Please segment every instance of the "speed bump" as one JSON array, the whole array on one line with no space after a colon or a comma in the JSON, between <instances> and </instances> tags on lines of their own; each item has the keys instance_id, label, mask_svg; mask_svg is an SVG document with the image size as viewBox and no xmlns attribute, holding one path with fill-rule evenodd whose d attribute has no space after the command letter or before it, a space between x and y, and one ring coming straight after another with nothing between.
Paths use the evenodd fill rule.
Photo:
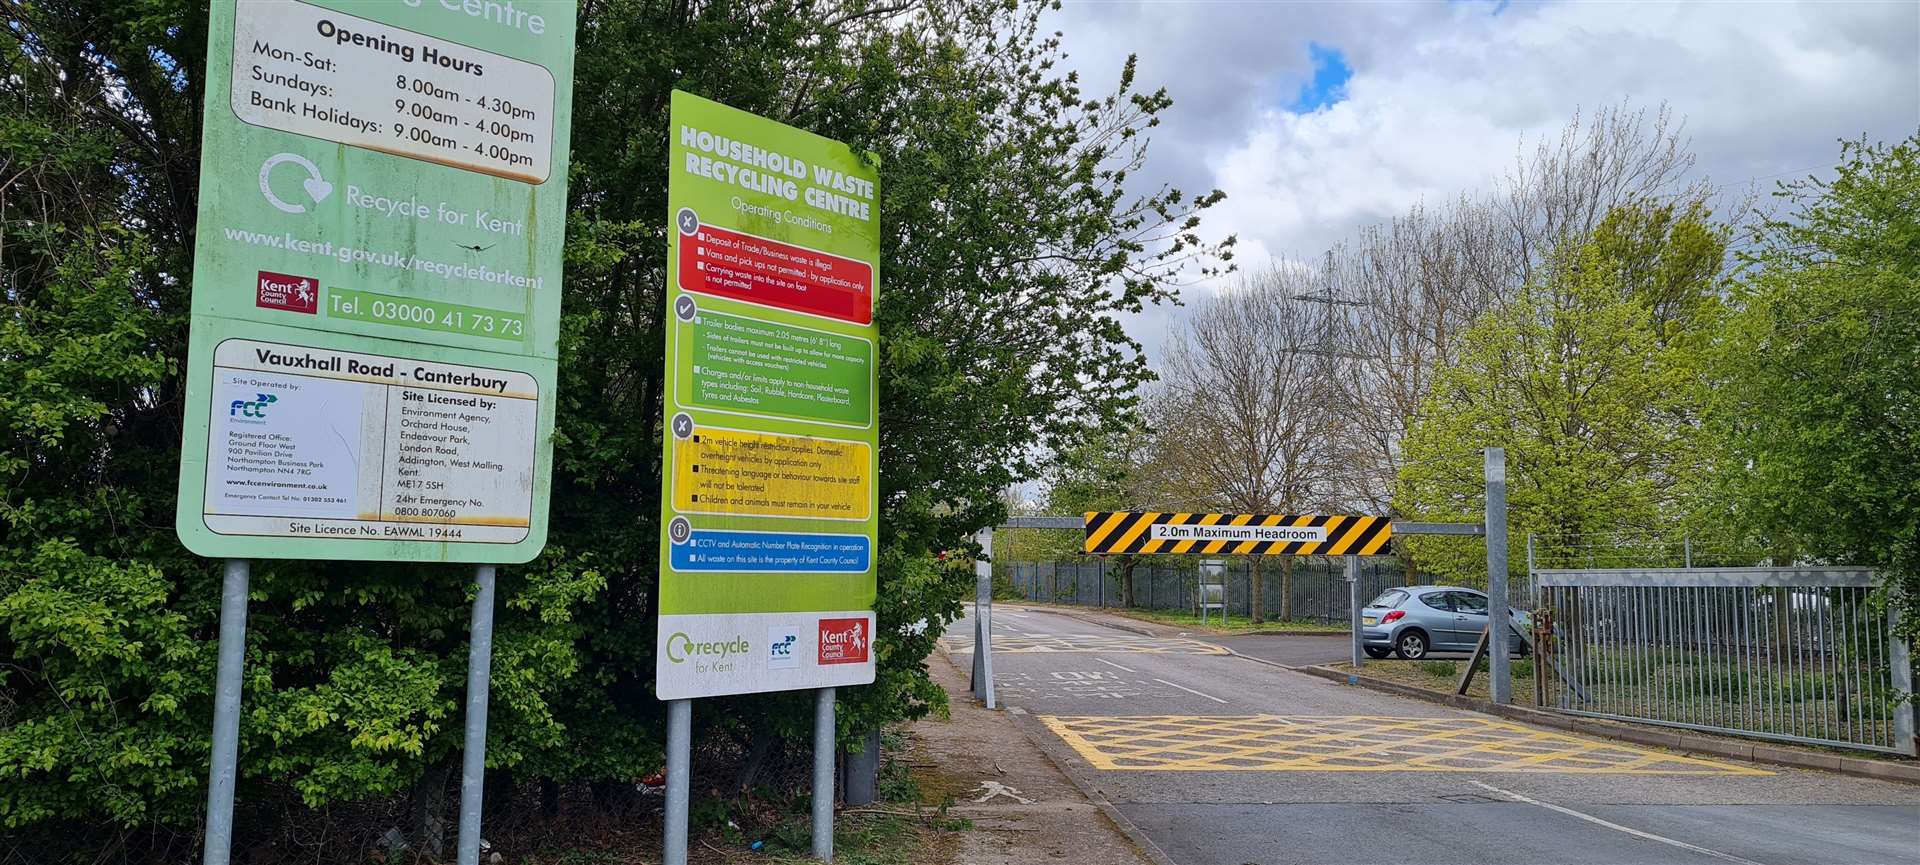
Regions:
<instances>
[{"instance_id":1,"label":"speed bump","mask_svg":"<svg viewBox=\"0 0 1920 865\"><path fill-rule=\"evenodd\" d=\"M1040 720L1096 769L1151 771L1473 772L1486 773L1700 775L1771 776L1769 771L1530 728L1493 719L1467 716L1428 718L1359 716L1312 717L1252 716L1040 716Z\"/></svg>"}]
</instances>

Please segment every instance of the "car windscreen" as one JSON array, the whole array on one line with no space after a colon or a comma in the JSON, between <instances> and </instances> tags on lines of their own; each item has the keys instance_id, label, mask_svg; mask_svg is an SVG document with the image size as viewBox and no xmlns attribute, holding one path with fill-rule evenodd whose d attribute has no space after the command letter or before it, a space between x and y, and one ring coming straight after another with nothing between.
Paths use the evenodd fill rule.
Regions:
<instances>
[{"instance_id":1,"label":"car windscreen","mask_svg":"<svg viewBox=\"0 0 1920 865\"><path fill-rule=\"evenodd\" d=\"M1387 590L1370 601L1367 606L1383 608L1395 608L1406 599L1408 593L1398 590Z\"/></svg>"}]
</instances>

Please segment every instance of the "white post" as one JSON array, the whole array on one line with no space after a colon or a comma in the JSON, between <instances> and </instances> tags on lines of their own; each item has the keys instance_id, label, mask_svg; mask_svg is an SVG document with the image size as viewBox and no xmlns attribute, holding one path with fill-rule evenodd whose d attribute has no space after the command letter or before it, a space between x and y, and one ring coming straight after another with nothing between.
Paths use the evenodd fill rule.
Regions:
<instances>
[{"instance_id":1,"label":"white post","mask_svg":"<svg viewBox=\"0 0 1920 865\"><path fill-rule=\"evenodd\" d=\"M974 622L973 692L989 710L997 708L993 677L991 627L992 593L992 568L990 560L992 553L993 531L991 527L981 529L976 535L976 540L981 548L981 556L975 561L976 584L976 602Z\"/></svg>"}]
</instances>

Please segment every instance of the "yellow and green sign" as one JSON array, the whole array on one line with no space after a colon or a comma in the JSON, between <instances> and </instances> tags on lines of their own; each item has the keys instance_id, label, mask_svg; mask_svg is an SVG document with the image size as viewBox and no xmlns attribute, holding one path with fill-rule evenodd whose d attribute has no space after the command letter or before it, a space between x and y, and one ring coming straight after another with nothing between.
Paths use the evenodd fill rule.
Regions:
<instances>
[{"instance_id":1,"label":"yellow and green sign","mask_svg":"<svg viewBox=\"0 0 1920 865\"><path fill-rule=\"evenodd\" d=\"M673 93L670 119L668 302L657 691L662 700L871 683L877 499L876 296L880 282L877 166L845 145L682 92Z\"/></svg>"},{"instance_id":2,"label":"yellow and green sign","mask_svg":"<svg viewBox=\"0 0 1920 865\"><path fill-rule=\"evenodd\" d=\"M196 553L213 557L512 562L531 560L545 543L560 306L575 10L570 0L520 6L416 0L214 0L211 21L186 412L176 523L181 540Z\"/></svg>"}]
</instances>

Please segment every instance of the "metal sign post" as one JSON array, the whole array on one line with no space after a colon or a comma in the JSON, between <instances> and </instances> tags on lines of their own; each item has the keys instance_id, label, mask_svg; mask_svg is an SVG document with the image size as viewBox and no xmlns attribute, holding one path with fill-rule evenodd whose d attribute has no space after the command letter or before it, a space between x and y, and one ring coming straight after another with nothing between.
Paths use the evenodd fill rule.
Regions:
<instances>
[{"instance_id":1,"label":"metal sign post","mask_svg":"<svg viewBox=\"0 0 1920 865\"><path fill-rule=\"evenodd\" d=\"M228 865L233 824L232 816L237 769L238 728L245 645L246 620L251 564L247 559L227 559L225 568L219 626L220 630L216 679L215 706L209 779L207 829L203 857L204 865Z\"/></svg>"},{"instance_id":2,"label":"metal sign post","mask_svg":"<svg viewBox=\"0 0 1920 865\"><path fill-rule=\"evenodd\" d=\"M688 823L690 792L690 768L691 699L668 701L664 824L663 865L688 865Z\"/></svg>"},{"instance_id":3,"label":"metal sign post","mask_svg":"<svg viewBox=\"0 0 1920 865\"><path fill-rule=\"evenodd\" d=\"M833 861L835 781L835 688L829 687L816 690L813 745L811 820L812 854L815 858L828 862Z\"/></svg>"},{"instance_id":4,"label":"metal sign post","mask_svg":"<svg viewBox=\"0 0 1920 865\"><path fill-rule=\"evenodd\" d=\"M1362 629L1362 595L1359 578L1359 556L1349 555L1345 557L1345 578L1349 585L1350 599L1350 624L1351 632L1350 645L1352 666L1358 668L1363 665L1364 653L1364 637Z\"/></svg>"},{"instance_id":5,"label":"metal sign post","mask_svg":"<svg viewBox=\"0 0 1920 865\"><path fill-rule=\"evenodd\" d=\"M1490 698L1495 704L1511 703L1507 541L1506 469L1504 448L1485 448L1486 517L1485 524L1488 571L1488 630L1495 637L1489 644L1490 659Z\"/></svg>"},{"instance_id":6,"label":"metal sign post","mask_svg":"<svg viewBox=\"0 0 1920 865\"><path fill-rule=\"evenodd\" d=\"M1209 611L1219 610L1220 625L1226 625L1226 561L1219 559L1208 559L1200 562L1198 573L1198 601L1202 625L1207 624Z\"/></svg>"},{"instance_id":7,"label":"metal sign post","mask_svg":"<svg viewBox=\"0 0 1920 865\"><path fill-rule=\"evenodd\" d=\"M470 641L460 805L456 862L462 865L474 865L479 858L489 693L496 567L490 564L482 564L475 567L477 589L470 618Z\"/></svg>"}]
</instances>

